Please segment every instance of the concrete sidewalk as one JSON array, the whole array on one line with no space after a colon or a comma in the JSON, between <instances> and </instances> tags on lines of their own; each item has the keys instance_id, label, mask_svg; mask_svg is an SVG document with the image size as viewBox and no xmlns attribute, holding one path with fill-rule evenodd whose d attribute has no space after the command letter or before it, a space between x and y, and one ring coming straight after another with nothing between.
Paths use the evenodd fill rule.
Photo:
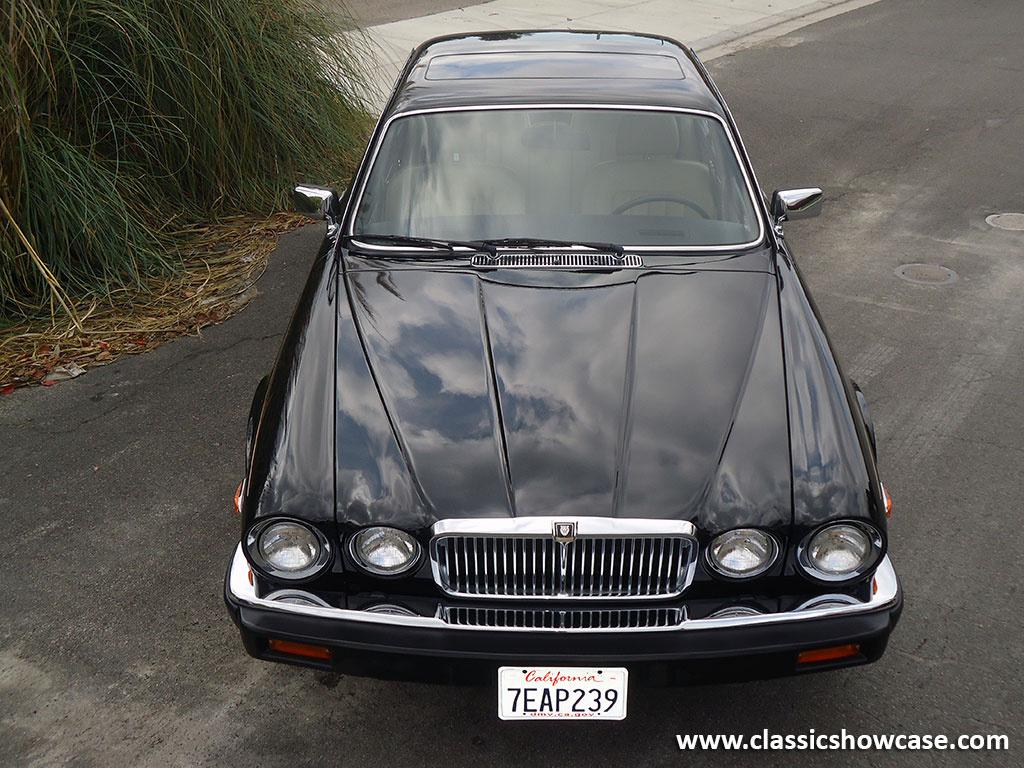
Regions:
<instances>
[{"instance_id":1,"label":"concrete sidewalk","mask_svg":"<svg viewBox=\"0 0 1024 768\"><path fill-rule=\"evenodd\" d=\"M370 68L371 82L385 95L389 92L410 51L426 39L447 34L532 28L605 30L655 33L674 38L692 47L706 61L838 14L876 2L872 0L668 0L494 0L466 7L369 27L365 30L376 46L377 60Z\"/></svg>"}]
</instances>

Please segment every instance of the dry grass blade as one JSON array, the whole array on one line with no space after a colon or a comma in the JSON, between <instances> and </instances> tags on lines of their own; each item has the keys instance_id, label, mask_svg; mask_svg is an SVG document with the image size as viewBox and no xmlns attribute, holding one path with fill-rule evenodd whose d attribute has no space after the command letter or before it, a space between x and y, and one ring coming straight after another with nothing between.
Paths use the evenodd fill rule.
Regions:
<instances>
[{"instance_id":1,"label":"dry grass blade","mask_svg":"<svg viewBox=\"0 0 1024 768\"><path fill-rule=\"evenodd\" d=\"M77 329L82 330L81 321L70 300L50 270L42 259L17 223L0 194L0 205L10 225L24 245L26 251L43 278L50 288L51 292L71 319Z\"/></svg>"},{"instance_id":2,"label":"dry grass blade","mask_svg":"<svg viewBox=\"0 0 1024 768\"><path fill-rule=\"evenodd\" d=\"M0 329L41 315L64 316L77 327L76 307L98 305L96 312L138 290L151 297L153 281L165 280L185 266L181 256L195 227L233 215L264 216L281 208L294 181L336 182L346 178L371 126L361 102L365 37L313 0L4 0L0 2L0 28L5 36L0 53L0 199Z\"/></svg>"},{"instance_id":3,"label":"dry grass blade","mask_svg":"<svg viewBox=\"0 0 1024 768\"><path fill-rule=\"evenodd\" d=\"M79 322L56 322L40 319L11 328L0 342L0 387L8 393L13 387L42 382L56 367L75 365L85 368L105 364L122 356L147 351L173 337L199 332L204 326L220 322L242 308L255 294L255 287L280 234L308 220L293 214L281 214L268 218L237 217L206 226L189 228L189 245L178 256L185 268L169 276L149 278L140 289L121 289L77 307Z\"/></svg>"}]
</instances>

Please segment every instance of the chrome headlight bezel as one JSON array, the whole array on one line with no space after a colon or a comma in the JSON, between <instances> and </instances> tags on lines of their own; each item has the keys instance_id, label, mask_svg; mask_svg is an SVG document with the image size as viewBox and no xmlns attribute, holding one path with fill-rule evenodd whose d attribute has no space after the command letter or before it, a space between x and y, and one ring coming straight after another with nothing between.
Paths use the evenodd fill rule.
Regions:
<instances>
[{"instance_id":1,"label":"chrome headlight bezel","mask_svg":"<svg viewBox=\"0 0 1024 768\"><path fill-rule=\"evenodd\" d=\"M245 551L252 565L262 574L274 579L292 582L300 582L307 581L321 574L329 565L333 558L333 549L328 538L315 526L307 522L292 518L274 517L258 521L247 532L245 538ZM302 569L294 570L280 568L267 560L262 551L261 543L264 535L271 529L279 525L288 525L295 526L310 534L317 547L316 553L310 564Z\"/></svg>"},{"instance_id":2,"label":"chrome headlight bezel","mask_svg":"<svg viewBox=\"0 0 1024 768\"><path fill-rule=\"evenodd\" d=\"M863 578L874 570L880 561L885 549L882 534L874 525L862 520L833 520L818 527L809 533L798 545L796 551L796 561L804 575L814 581L827 584L846 583L853 583ZM866 538L868 543L867 554L862 563L852 571L840 573L832 573L822 570L814 564L809 553L813 541L828 530L847 527L860 531Z\"/></svg>"},{"instance_id":3,"label":"chrome headlight bezel","mask_svg":"<svg viewBox=\"0 0 1024 768\"><path fill-rule=\"evenodd\" d=\"M762 529L750 527L742 527L728 530L716 535L708 544L705 550L705 560L710 570L715 574L731 581L743 581L755 578L762 575L772 568L778 560L782 549L775 536ZM764 538L769 553L765 561L755 569L744 573L739 573L731 570L719 563L714 554L716 542L731 536L752 535Z\"/></svg>"},{"instance_id":4,"label":"chrome headlight bezel","mask_svg":"<svg viewBox=\"0 0 1024 768\"><path fill-rule=\"evenodd\" d=\"M409 532L396 527L375 525L362 528L355 532L348 538L347 547L349 556L357 567L363 571L375 577L388 578L399 577L407 575L419 566L423 559L424 553L424 548L420 541ZM376 565L365 560L360 552L359 547L360 540L378 531L399 533L399 538L405 539L412 544L412 555L402 566L396 569L383 569Z\"/></svg>"}]
</instances>

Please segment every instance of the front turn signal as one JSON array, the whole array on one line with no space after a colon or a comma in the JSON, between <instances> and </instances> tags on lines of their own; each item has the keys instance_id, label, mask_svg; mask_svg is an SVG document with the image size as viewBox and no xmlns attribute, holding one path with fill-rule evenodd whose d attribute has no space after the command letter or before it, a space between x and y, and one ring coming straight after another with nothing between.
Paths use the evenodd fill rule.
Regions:
<instances>
[{"instance_id":1,"label":"front turn signal","mask_svg":"<svg viewBox=\"0 0 1024 768\"><path fill-rule=\"evenodd\" d=\"M274 638L268 638L267 642L270 649L279 653L300 656L317 659L330 660L332 655L330 648Z\"/></svg>"},{"instance_id":2,"label":"front turn signal","mask_svg":"<svg viewBox=\"0 0 1024 768\"><path fill-rule=\"evenodd\" d=\"M800 652L797 658L797 663L800 664L812 663L837 660L856 656L860 654L861 647L859 643L855 643L826 648Z\"/></svg>"},{"instance_id":3,"label":"front turn signal","mask_svg":"<svg viewBox=\"0 0 1024 768\"><path fill-rule=\"evenodd\" d=\"M884 501L886 514L887 518L891 517L891 513L893 505L892 499L886 489L884 485L880 483Z\"/></svg>"}]
</instances>

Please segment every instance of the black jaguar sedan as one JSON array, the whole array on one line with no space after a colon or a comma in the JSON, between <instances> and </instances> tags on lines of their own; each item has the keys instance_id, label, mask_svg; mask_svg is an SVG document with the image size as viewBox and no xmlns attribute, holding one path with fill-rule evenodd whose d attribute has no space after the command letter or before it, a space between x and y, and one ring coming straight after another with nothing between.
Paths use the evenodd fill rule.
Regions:
<instances>
[{"instance_id":1,"label":"black jaguar sedan","mask_svg":"<svg viewBox=\"0 0 1024 768\"><path fill-rule=\"evenodd\" d=\"M867 663L880 658L902 607L902 591L887 552L888 498L877 476L872 424L863 395L841 370L783 236L783 221L817 213L820 189L760 192L730 113L704 67L687 47L660 37L617 33L504 32L434 39L415 50L401 74L352 183L343 194L311 185L296 188L298 205L328 224L274 370L258 384L248 422L245 475L236 501L243 528L226 576L226 601L248 652L258 658L384 678L490 682L495 687L500 718L625 718L629 683L765 677Z\"/></svg>"}]
</instances>

